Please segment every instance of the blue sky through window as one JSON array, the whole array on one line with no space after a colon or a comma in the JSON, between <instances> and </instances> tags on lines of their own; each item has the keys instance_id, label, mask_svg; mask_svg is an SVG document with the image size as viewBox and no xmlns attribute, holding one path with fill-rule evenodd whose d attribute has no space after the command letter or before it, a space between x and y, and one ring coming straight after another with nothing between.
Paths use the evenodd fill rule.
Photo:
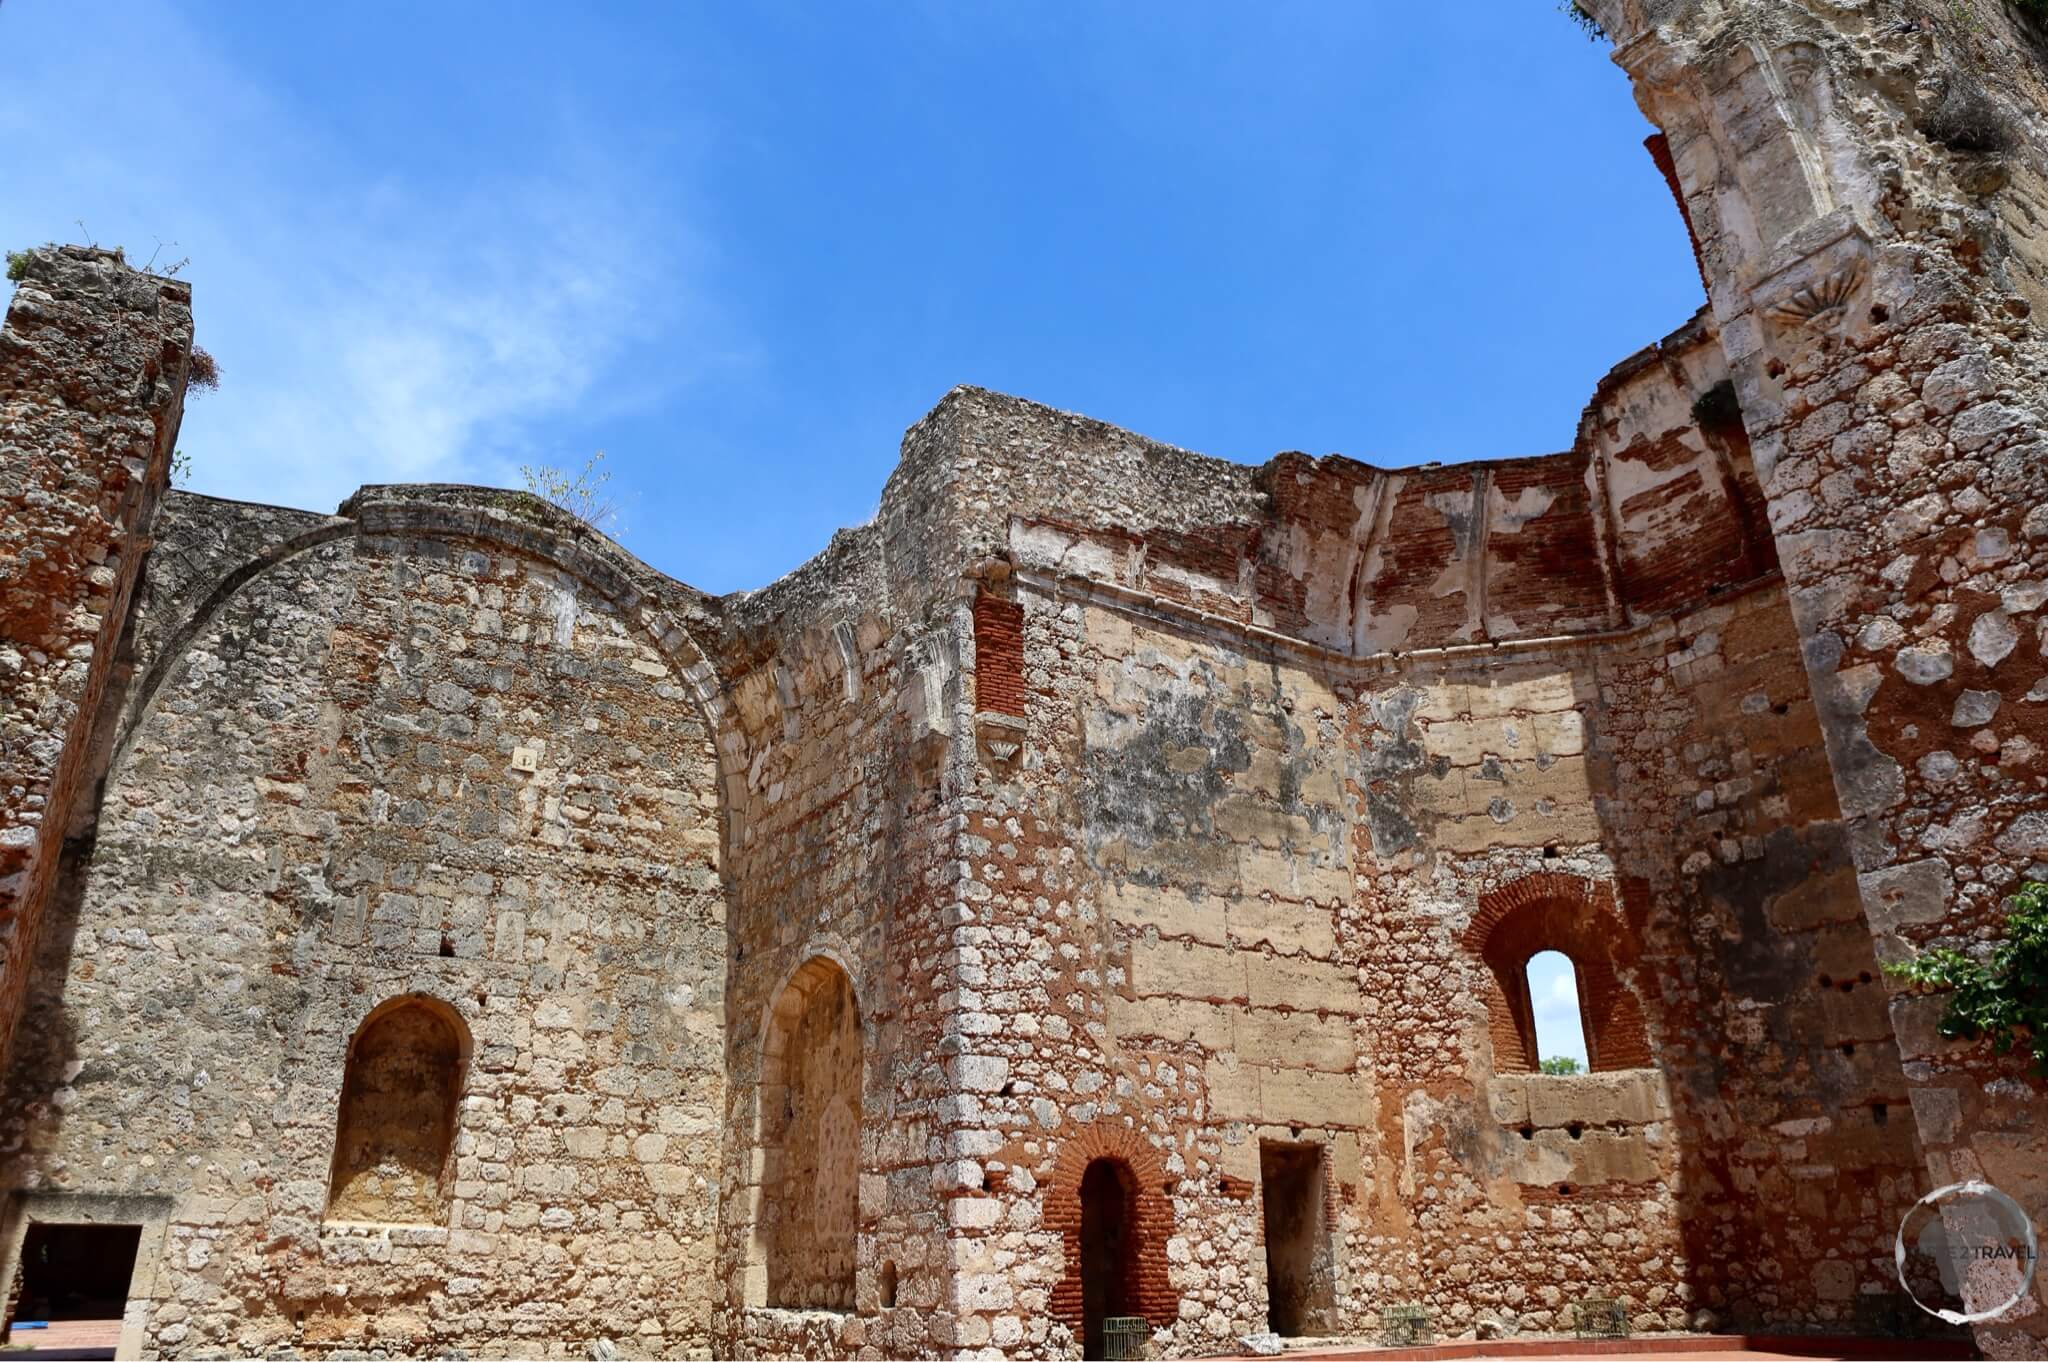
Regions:
<instances>
[{"instance_id":1,"label":"blue sky through window","mask_svg":"<svg viewBox=\"0 0 2048 1362\"><path fill-rule=\"evenodd\" d=\"M1589 1069L1575 969L1567 956L1557 951L1542 951L1532 957L1526 967L1540 1059L1564 1056L1576 1059L1582 1072Z\"/></svg>"}]
</instances>

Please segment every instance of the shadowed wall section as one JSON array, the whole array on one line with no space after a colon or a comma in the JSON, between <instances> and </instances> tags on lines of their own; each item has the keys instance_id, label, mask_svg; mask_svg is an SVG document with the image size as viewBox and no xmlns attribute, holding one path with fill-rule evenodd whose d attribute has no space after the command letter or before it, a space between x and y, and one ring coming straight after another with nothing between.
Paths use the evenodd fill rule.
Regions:
<instances>
[{"instance_id":1,"label":"shadowed wall section","mask_svg":"<svg viewBox=\"0 0 2048 1362\"><path fill-rule=\"evenodd\" d=\"M761 1093L763 1140L760 1233L765 1240L766 1304L777 1308L851 1311L854 1302L863 1036L851 982L839 964L822 958L806 962L782 993L770 1023Z\"/></svg>"},{"instance_id":2,"label":"shadowed wall section","mask_svg":"<svg viewBox=\"0 0 2048 1362\"><path fill-rule=\"evenodd\" d=\"M112 672L180 426L192 335L189 285L132 270L115 249L53 247L19 254L19 279L0 339L0 692L0 1065L4 1065L25 998L46 904L57 878L64 842L99 771L92 737Z\"/></svg>"}]
</instances>

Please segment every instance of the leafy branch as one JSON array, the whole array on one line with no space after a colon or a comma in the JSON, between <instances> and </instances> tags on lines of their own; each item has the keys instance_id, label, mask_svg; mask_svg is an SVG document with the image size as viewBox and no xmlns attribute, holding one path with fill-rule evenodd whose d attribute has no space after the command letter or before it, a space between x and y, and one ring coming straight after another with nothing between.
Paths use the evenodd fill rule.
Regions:
<instances>
[{"instance_id":1,"label":"leafy branch","mask_svg":"<svg viewBox=\"0 0 2048 1362\"><path fill-rule=\"evenodd\" d=\"M2048 883L2028 883L2008 901L2007 934L1983 963L1953 948L1935 947L1908 961L1884 965L1885 972L1918 986L1953 989L1938 1029L1943 1036L1962 1040L1990 1036L1996 1053L2004 1055L2025 1039L2038 1073L2048 1077Z\"/></svg>"}]
</instances>

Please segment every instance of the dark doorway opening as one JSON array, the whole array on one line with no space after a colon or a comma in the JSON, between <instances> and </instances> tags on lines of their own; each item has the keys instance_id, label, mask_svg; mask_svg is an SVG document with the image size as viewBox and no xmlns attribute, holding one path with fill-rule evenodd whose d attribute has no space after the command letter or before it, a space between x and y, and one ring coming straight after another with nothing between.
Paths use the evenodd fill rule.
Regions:
<instances>
[{"instance_id":1,"label":"dark doorway opening","mask_svg":"<svg viewBox=\"0 0 2048 1362\"><path fill-rule=\"evenodd\" d=\"M13 1343L35 1345L41 1332L20 1329L21 1324L75 1321L119 1321L124 1314L141 1235L141 1226L31 1223L24 1234L16 1296L7 1319Z\"/></svg>"},{"instance_id":2,"label":"dark doorway opening","mask_svg":"<svg viewBox=\"0 0 2048 1362\"><path fill-rule=\"evenodd\" d=\"M1326 1217L1322 1146L1315 1144L1286 1144L1262 1142L1260 1152L1264 1227L1266 1246L1269 1330L1286 1338L1328 1333L1335 1294Z\"/></svg>"},{"instance_id":3,"label":"dark doorway opening","mask_svg":"<svg viewBox=\"0 0 2048 1362\"><path fill-rule=\"evenodd\" d=\"M1084 1322L1084 1359L1105 1358L1104 1320L1133 1313L1135 1268L1134 1227L1136 1204L1135 1180L1129 1168L1119 1160L1103 1158L1093 1161L1085 1170L1080 1188L1081 1214L1080 1248Z\"/></svg>"}]
</instances>

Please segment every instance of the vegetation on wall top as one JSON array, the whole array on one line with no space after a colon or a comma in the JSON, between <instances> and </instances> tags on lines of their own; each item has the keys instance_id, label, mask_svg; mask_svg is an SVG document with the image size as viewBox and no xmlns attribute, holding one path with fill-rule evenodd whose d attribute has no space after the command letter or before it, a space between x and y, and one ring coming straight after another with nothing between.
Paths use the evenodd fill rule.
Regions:
<instances>
[{"instance_id":1,"label":"vegetation on wall top","mask_svg":"<svg viewBox=\"0 0 2048 1362\"><path fill-rule=\"evenodd\" d=\"M1612 41L1597 19L1576 0L1559 0L1558 9L1579 26L1591 41Z\"/></svg>"},{"instance_id":2,"label":"vegetation on wall top","mask_svg":"<svg viewBox=\"0 0 2048 1362\"><path fill-rule=\"evenodd\" d=\"M599 467L605 453L600 450L591 456L581 470L570 470L547 464L521 466L520 473L525 490L572 514L600 532L617 533L623 509L608 488L610 472Z\"/></svg>"}]
</instances>

